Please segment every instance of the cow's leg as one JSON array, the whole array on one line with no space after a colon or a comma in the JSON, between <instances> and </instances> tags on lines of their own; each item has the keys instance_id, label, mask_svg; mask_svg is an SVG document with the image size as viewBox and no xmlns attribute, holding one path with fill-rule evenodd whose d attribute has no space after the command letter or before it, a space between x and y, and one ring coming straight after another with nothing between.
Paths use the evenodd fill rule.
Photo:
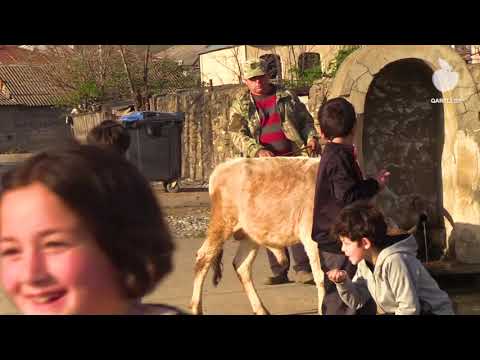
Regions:
<instances>
[{"instance_id":1,"label":"cow's leg","mask_svg":"<svg viewBox=\"0 0 480 360\"><path fill-rule=\"evenodd\" d=\"M215 257L221 257L221 253L224 241L231 235L230 227L226 226L224 221L218 219L217 212L212 211L212 217L209 226L207 239L205 241L197 252L195 266L195 275L193 287L193 292L190 307L192 313L196 315L203 313L202 304L202 292L205 279L209 269L214 260L221 261Z\"/></svg>"},{"instance_id":2,"label":"cow's leg","mask_svg":"<svg viewBox=\"0 0 480 360\"><path fill-rule=\"evenodd\" d=\"M265 315L269 314L268 312L262 303L257 293L251 278L252 266L254 260L258 251L258 245L253 242L248 238L244 238L240 243L236 254L233 261L233 265L246 293L253 310L254 314L261 315Z\"/></svg>"},{"instance_id":3,"label":"cow's leg","mask_svg":"<svg viewBox=\"0 0 480 360\"><path fill-rule=\"evenodd\" d=\"M312 272L317 289L318 295L318 312L321 316L322 312L322 304L325 293L324 284L324 274L321 268L320 258L318 246L316 242L312 240L310 236L309 236L302 239L303 245L308 256Z\"/></svg>"}]
</instances>

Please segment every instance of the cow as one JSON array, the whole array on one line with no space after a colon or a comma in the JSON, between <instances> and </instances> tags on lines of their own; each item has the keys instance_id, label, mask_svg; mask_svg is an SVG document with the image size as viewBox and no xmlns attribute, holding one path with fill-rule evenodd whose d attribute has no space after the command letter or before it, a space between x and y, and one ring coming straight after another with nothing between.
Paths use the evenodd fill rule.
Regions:
<instances>
[{"instance_id":1,"label":"cow","mask_svg":"<svg viewBox=\"0 0 480 360\"><path fill-rule=\"evenodd\" d=\"M313 209L316 177L318 170L320 158L297 157L273 157L269 158L238 158L219 164L212 173L209 180L209 193L211 200L211 216L206 239L196 254L195 273L192 298L190 308L193 314L202 314L202 291L205 278L209 269L213 265L213 284L217 286L222 276L222 265L223 245L227 239L232 238L240 243L233 261L233 266L247 295L254 314L269 314L258 295L252 280L251 273L252 265L261 245L272 251L280 264L285 264L286 258L283 249L299 242L303 244L309 259L318 294L318 311L321 315L321 306L324 294L323 277L317 243L312 240Z\"/></svg>"}]
</instances>

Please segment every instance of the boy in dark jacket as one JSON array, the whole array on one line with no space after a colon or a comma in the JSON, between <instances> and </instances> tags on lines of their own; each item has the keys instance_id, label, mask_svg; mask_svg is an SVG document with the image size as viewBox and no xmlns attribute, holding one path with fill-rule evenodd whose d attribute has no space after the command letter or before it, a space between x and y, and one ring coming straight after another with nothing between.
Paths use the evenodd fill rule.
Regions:
<instances>
[{"instance_id":1,"label":"boy in dark jacket","mask_svg":"<svg viewBox=\"0 0 480 360\"><path fill-rule=\"evenodd\" d=\"M376 178L364 179L355 157L355 149L353 144L356 120L354 108L346 99L338 97L330 100L321 106L318 115L322 137L327 140L321 159L317 177L314 204L314 214L312 234L312 239L318 243L322 270L326 273L333 269L345 270L351 278L355 274L356 268L342 253L338 241L330 235L330 229L342 208L357 200L368 200L377 194L384 186L390 174L385 170L380 171ZM325 295L322 305L322 313L326 315L375 314L375 308L373 303L367 304L362 311L356 311L347 307L339 296L334 283L324 276Z\"/></svg>"}]
</instances>

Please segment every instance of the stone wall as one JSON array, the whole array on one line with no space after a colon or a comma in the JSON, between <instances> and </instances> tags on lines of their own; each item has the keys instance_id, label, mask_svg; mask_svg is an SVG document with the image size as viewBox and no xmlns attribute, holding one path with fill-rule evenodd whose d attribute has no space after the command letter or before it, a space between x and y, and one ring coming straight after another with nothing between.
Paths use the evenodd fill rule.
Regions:
<instances>
[{"instance_id":1,"label":"stone wall","mask_svg":"<svg viewBox=\"0 0 480 360\"><path fill-rule=\"evenodd\" d=\"M328 98L329 93L329 89L332 83L332 79L328 78L323 78L314 82L310 89L309 93L308 104L308 109L314 118L316 123L318 111L320 107ZM318 123L317 125L317 130L318 132Z\"/></svg>"},{"instance_id":2,"label":"stone wall","mask_svg":"<svg viewBox=\"0 0 480 360\"><path fill-rule=\"evenodd\" d=\"M210 174L216 165L230 158L241 155L234 148L228 134L229 108L236 94L243 89L243 85L234 85L200 89L163 96L157 96L152 99L150 106L153 111L168 112L185 112L185 121L182 136L182 178L192 180L207 182Z\"/></svg>"},{"instance_id":3,"label":"stone wall","mask_svg":"<svg viewBox=\"0 0 480 360\"><path fill-rule=\"evenodd\" d=\"M432 71L422 63L416 61L404 60L388 65L376 76L370 87L367 97L365 108L363 136L363 144L365 163L365 173L374 175L383 168L387 168L392 174L389 188L395 195L400 197L416 193L422 194L424 198L433 203L437 204L439 200L439 191L442 185L438 181L440 174L441 151L443 144L443 112L440 104L431 103L432 98L441 98L441 93L435 89L431 81ZM396 209L384 209L398 223L402 219L395 219ZM416 224L398 224L404 228L408 228Z\"/></svg>"},{"instance_id":4,"label":"stone wall","mask_svg":"<svg viewBox=\"0 0 480 360\"><path fill-rule=\"evenodd\" d=\"M73 131L75 138L81 142L85 142L87 134L90 130L101 122L105 120L112 120L116 118L112 113L106 112L96 112L94 113L90 113L77 115L73 117Z\"/></svg>"},{"instance_id":5,"label":"stone wall","mask_svg":"<svg viewBox=\"0 0 480 360\"><path fill-rule=\"evenodd\" d=\"M479 88L480 91L480 63L475 63L477 64L471 64L467 65L470 72L475 82Z\"/></svg>"}]
</instances>

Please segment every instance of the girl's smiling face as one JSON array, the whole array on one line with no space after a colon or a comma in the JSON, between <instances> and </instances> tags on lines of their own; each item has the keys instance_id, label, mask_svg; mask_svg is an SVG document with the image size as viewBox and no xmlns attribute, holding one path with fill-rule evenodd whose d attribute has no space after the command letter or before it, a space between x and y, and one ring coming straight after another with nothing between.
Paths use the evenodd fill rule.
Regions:
<instances>
[{"instance_id":1,"label":"girl's smiling face","mask_svg":"<svg viewBox=\"0 0 480 360\"><path fill-rule=\"evenodd\" d=\"M55 194L39 182L8 191L2 195L0 206L0 279L6 293L21 312L27 314L110 314L126 312L130 302L125 294L119 273L105 254L98 246L93 235L79 217Z\"/></svg>"}]
</instances>

